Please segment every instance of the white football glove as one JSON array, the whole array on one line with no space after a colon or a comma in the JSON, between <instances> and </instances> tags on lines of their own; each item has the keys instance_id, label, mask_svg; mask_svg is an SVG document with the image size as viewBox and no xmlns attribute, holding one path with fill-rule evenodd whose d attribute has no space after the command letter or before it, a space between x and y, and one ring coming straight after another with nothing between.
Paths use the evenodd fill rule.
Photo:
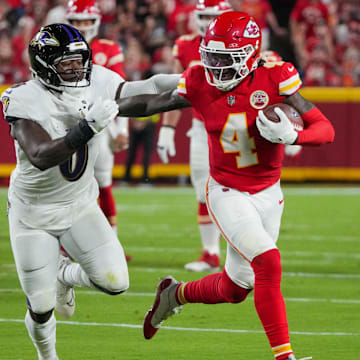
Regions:
<instances>
[{"instance_id":1,"label":"white football glove","mask_svg":"<svg viewBox=\"0 0 360 360\"><path fill-rule=\"evenodd\" d=\"M299 155L302 150L302 146L300 145L285 145L284 152L286 156L295 158L296 157Z\"/></svg>"},{"instance_id":2,"label":"white football glove","mask_svg":"<svg viewBox=\"0 0 360 360\"><path fill-rule=\"evenodd\" d=\"M176 154L174 138L175 133L175 129L172 127L167 126L163 126L160 128L159 135L157 145L157 152L160 158L163 163L168 163L168 154L173 157Z\"/></svg>"},{"instance_id":3,"label":"white football glove","mask_svg":"<svg viewBox=\"0 0 360 360\"><path fill-rule=\"evenodd\" d=\"M259 131L262 137L269 141L273 143L292 144L297 140L298 135L290 121L284 112L279 108L275 107L274 110L279 117L280 121L276 123L268 119L264 114L262 110L258 111L258 116L256 120L256 124Z\"/></svg>"},{"instance_id":4,"label":"white football glove","mask_svg":"<svg viewBox=\"0 0 360 360\"><path fill-rule=\"evenodd\" d=\"M113 100L107 99L103 100L100 96L90 108L86 116L86 120L89 126L94 132L94 133L98 133L102 130L114 119L118 112L118 107L117 103Z\"/></svg>"}]
</instances>

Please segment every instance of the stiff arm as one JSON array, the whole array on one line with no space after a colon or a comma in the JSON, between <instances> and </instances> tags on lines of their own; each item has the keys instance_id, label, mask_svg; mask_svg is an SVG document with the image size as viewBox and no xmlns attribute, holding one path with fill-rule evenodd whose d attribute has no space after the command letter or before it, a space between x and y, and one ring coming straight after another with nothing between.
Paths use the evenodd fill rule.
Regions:
<instances>
[{"instance_id":1,"label":"stiff arm","mask_svg":"<svg viewBox=\"0 0 360 360\"><path fill-rule=\"evenodd\" d=\"M119 116L138 117L149 116L155 114L188 107L191 107L191 105L183 96L179 95L176 88L175 89L169 90L157 95L142 95L125 98L117 99L117 103L119 108Z\"/></svg>"}]
</instances>

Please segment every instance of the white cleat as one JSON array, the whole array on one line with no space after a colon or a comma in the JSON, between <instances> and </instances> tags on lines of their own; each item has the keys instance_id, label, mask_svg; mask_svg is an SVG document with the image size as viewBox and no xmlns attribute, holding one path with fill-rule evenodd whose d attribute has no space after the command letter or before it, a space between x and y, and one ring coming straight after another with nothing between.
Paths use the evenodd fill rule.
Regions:
<instances>
[{"instance_id":1,"label":"white cleat","mask_svg":"<svg viewBox=\"0 0 360 360\"><path fill-rule=\"evenodd\" d=\"M188 263L184 266L185 269L189 271L197 272L201 272L208 271L214 272L219 270L220 263L220 259L218 255L216 254L210 255L208 251L203 251L202 257L198 260L194 262Z\"/></svg>"},{"instance_id":2,"label":"white cleat","mask_svg":"<svg viewBox=\"0 0 360 360\"><path fill-rule=\"evenodd\" d=\"M293 354L292 354L285 360L297 360ZM312 360L312 357L307 357L299 359L300 360Z\"/></svg>"},{"instance_id":3,"label":"white cleat","mask_svg":"<svg viewBox=\"0 0 360 360\"><path fill-rule=\"evenodd\" d=\"M60 316L65 319L68 319L72 317L75 311L75 293L73 287L68 286L62 283L59 279L59 275L62 275L64 270L67 265L72 263L69 257L60 254L59 258L58 275L57 283L56 300L56 304L55 309Z\"/></svg>"}]
</instances>

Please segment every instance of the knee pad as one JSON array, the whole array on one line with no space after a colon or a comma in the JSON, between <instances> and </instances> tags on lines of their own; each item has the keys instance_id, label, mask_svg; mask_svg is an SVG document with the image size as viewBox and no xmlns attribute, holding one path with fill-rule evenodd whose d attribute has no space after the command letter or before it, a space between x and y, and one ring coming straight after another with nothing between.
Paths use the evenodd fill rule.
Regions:
<instances>
[{"instance_id":1,"label":"knee pad","mask_svg":"<svg viewBox=\"0 0 360 360\"><path fill-rule=\"evenodd\" d=\"M45 313L41 314L35 313L29 308L29 312L31 317L36 323L43 324L47 322L50 318L53 312L53 309Z\"/></svg>"},{"instance_id":2,"label":"knee pad","mask_svg":"<svg viewBox=\"0 0 360 360\"><path fill-rule=\"evenodd\" d=\"M222 287L220 288L221 294L228 303L239 303L245 300L247 296L251 290L243 288L234 283L229 277L224 269L221 275L220 285Z\"/></svg>"}]
</instances>

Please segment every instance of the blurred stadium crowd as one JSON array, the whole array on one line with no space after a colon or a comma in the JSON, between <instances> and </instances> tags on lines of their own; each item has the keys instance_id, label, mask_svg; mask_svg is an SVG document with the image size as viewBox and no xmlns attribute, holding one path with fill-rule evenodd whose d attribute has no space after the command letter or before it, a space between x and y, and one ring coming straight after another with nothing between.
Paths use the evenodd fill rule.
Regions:
<instances>
[{"instance_id":1,"label":"blurred stadium crowd","mask_svg":"<svg viewBox=\"0 0 360 360\"><path fill-rule=\"evenodd\" d=\"M293 62L297 67L306 86L360 86L360 0L228 0L234 10L243 11L253 15L262 29L264 41L263 50L270 49L279 53L284 59ZM197 0L98 0L102 14L100 36L113 40L120 45L124 53L124 69L128 80L136 80L144 78L148 73L171 73L173 68L172 46L178 36L194 32L195 28L192 14ZM68 0L0 0L0 84L9 84L28 80L30 76L27 47L30 40L40 26L56 22L66 22L66 9Z\"/></svg>"}]
</instances>

